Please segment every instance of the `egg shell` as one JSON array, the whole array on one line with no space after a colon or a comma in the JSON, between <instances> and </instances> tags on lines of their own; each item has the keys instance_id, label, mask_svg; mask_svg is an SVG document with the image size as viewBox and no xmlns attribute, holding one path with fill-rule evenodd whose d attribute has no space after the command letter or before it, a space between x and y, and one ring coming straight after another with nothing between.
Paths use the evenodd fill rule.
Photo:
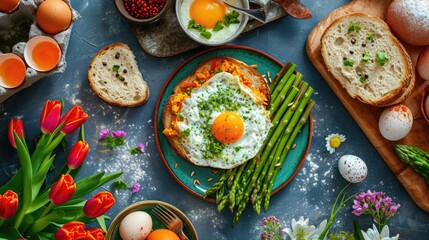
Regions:
<instances>
[{"instance_id":1,"label":"egg shell","mask_svg":"<svg viewBox=\"0 0 429 240\"><path fill-rule=\"evenodd\" d=\"M124 240L144 240L151 232L153 223L151 218L149 214L143 211L136 211L131 213L124 217L120 224L119 229L120 236Z\"/></svg>"},{"instance_id":2,"label":"egg shell","mask_svg":"<svg viewBox=\"0 0 429 240\"><path fill-rule=\"evenodd\" d=\"M362 182L366 177L368 172L367 167L364 161L360 158L356 156L352 155L344 155L339 159L338 164L338 168L341 175L344 179L351 183L355 183Z\"/></svg>"},{"instance_id":3,"label":"egg shell","mask_svg":"<svg viewBox=\"0 0 429 240\"><path fill-rule=\"evenodd\" d=\"M420 52L416 66L417 71L420 76L424 79L429 81L429 46L427 46Z\"/></svg>"},{"instance_id":4,"label":"egg shell","mask_svg":"<svg viewBox=\"0 0 429 240\"><path fill-rule=\"evenodd\" d=\"M405 137L410 131L412 127L413 123L413 116L409 108L402 104L397 104L399 105L392 106L385 109L381 114L379 120L379 130L382 136L386 139L390 141L396 141L401 139Z\"/></svg>"}]
</instances>

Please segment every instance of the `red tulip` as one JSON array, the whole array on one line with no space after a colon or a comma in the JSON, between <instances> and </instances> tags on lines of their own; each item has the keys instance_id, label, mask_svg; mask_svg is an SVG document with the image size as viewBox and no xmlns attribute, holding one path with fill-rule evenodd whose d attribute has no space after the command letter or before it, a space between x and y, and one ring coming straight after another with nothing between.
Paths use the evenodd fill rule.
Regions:
<instances>
[{"instance_id":1,"label":"red tulip","mask_svg":"<svg viewBox=\"0 0 429 240\"><path fill-rule=\"evenodd\" d=\"M49 199L56 205L61 205L67 202L72 196L76 188L76 185L71 175L67 174L63 174L57 182L53 184L49 194Z\"/></svg>"},{"instance_id":2,"label":"red tulip","mask_svg":"<svg viewBox=\"0 0 429 240\"><path fill-rule=\"evenodd\" d=\"M47 100L44 106L42 113L40 117L40 126L41 130L44 134L48 133L52 133L58 126L61 115L61 113L62 105L60 101L56 100L53 101Z\"/></svg>"},{"instance_id":3,"label":"red tulip","mask_svg":"<svg viewBox=\"0 0 429 240\"><path fill-rule=\"evenodd\" d=\"M16 212L18 208L18 195L14 192L11 190L7 190L2 196L0 193L0 218L4 219L8 219L12 217Z\"/></svg>"},{"instance_id":4,"label":"red tulip","mask_svg":"<svg viewBox=\"0 0 429 240\"><path fill-rule=\"evenodd\" d=\"M89 146L87 142L83 141L77 141L70 151L67 158L67 164L70 169L75 169L81 166L85 159L89 150Z\"/></svg>"},{"instance_id":5,"label":"red tulip","mask_svg":"<svg viewBox=\"0 0 429 240\"><path fill-rule=\"evenodd\" d=\"M96 218L102 215L107 211L114 205L115 201L114 197L113 196L110 192L99 192L91 198L87 200L87 201L84 206L83 210L85 215L90 218Z\"/></svg>"},{"instance_id":6,"label":"red tulip","mask_svg":"<svg viewBox=\"0 0 429 240\"><path fill-rule=\"evenodd\" d=\"M102 229L98 228L87 228L86 230L85 228L86 234L86 240L105 240L105 236L104 233L105 233Z\"/></svg>"},{"instance_id":7,"label":"red tulip","mask_svg":"<svg viewBox=\"0 0 429 240\"><path fill-rule=\"evenodd\" d=\"M12 118L9 123L8 134L9 142L16 150L16 145L14 137L14 131L16 132L20 139L25 138L25 135L23 123L21 119L13 118Z\"/></svg>"},{"instance_id":8,"label":"red tulip","mask_svg":"<svg viewBox=\"0 0 429 240\"><path fill-rule=\"evenodd\" d=\"M66 135L71 133L77 129L85 122L88 117L88 113L87 115L80 106L75 105L70 109L68 113L60 119L60 123L65 122L64 126L62 127L61 132L65 133Z\"/></svg>"},{"instance_id":9,"label":"red tulip","mask_svg":"<svg viewBox=\"0 0 429 240\"><path fill-rule=\"evenodd\" d=\"M59 229L56 231L55 236L55 240L82 240L86 239L86 233L84 228L85 224L81 222L76 221L72 221L65 224Z\"/></svg>"}]
</instances>

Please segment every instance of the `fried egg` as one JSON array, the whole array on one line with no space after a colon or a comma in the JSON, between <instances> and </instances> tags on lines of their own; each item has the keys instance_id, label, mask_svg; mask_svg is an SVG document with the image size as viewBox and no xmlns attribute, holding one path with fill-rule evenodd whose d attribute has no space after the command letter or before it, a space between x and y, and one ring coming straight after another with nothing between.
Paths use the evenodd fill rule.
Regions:
<instances>
[{"instance_id":1,"label":"fried egg","mask_svg":"<svg viewBox=\"0 0 429 240\"><path fill-rule=\"evenodd\" d=\"M182 107L177 115L181 120L177 122L177 126L182 135L181 140L190 160L197 165L228 169L241 164L254 157L262 146L268 132L272 125L270 120L269 113L261 104L257 104L257 99L252 90L240 83L239 78L229 73L222 72L216 74L201 86L191 93L190 97L184 100Z\"/></svg>"},{"instance_id":2,"label":"fried egg","mask_svg":"<svg viewBox=\"0 0 429 240\"><path fill-rule=\"evenodd\" d=\"M183 0L183 1L180 7L180 11L181 17L179 18L182 22L183 26L187 26L192 19L196 23L206 28L206 31L210 33L211 37L208 39L202 35L198 30L188 28L192 35L199 39L203 41L212 42L216 42L222 40L229 39L239 28L240 24L231 24L228 26L224 26L221 30L215 31L213 29L219 21L224 21L225 15L232 13L233 9L227 6L220 0ZM228 2L233 5L239 7L243 8L243 5L240 0L229 0ZM241 13L238 18L239 21L242 22L244 17Z\"/></svg>"}]
</instances>

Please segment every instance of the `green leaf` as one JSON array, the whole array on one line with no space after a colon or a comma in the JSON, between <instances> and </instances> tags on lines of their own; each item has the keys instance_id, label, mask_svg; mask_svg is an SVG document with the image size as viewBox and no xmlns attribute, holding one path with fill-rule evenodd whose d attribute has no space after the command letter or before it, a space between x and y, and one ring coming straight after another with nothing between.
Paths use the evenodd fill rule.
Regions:
<instances>
[{"instance_id":1,"label":"green leaf","mask_svg":"<svg viewBox=\"0 0 429 240\"><path fill-rule=\"evenodd\" d=\"M361 83L365 83L367 79L363 76L362 75L359 79L359 80Z\"/></svg>"},{"instance_id":2,"label":"green leaf","mask_svg":"<svg viewBox=\"0 0 429 240\"><path fill-rule=\"evenodd\" d=\"M343 62L344 67L345 66L352 67L354 66L354 61L349 59L345 59Z\"/></svg>"},{"instance_id":3,"label":"green leaf","mask_svg":"<svg viewBox=\"0 0 429 240\"><path fill-rule=\"evenodd\" d=\"M348 33L355 31L357 32L358 31L362 28L361 27L359 23L350 23L349 27L348 28Z\"/></svg>"},{"instance_id":4,"label":"green leaf","mask_svg":"<svg viewBox=\"0 0 429 240\"><path fill-rule=\"evenodd\" d=\"M107 229L105 221L107 218L107 220L111 219L104 215L101 216L96 218L97 221L100 226L100 227L103 231L107 232Z\"/></svg>"},{"instance_id":5,"label":"green leaf","mask_svg":"<svg viewBox=\"0 0 429 240\"><path fill-rule=\"evenodd\" d=\"M119 172L104 176L105 172L102 172L97 174L83 179L77 182L76 183L76 189L71 199L75 199L81 197L86 194L96 189L102 185L121 176L123 172Z\"/></svg>"},{"instance_id":6,"label":"green leaf","mask_svg":"<svg viewBox=\"0 0 429 240\"><path fill-rule=\"evenodd\" d=\"M113 73L114 72L118 72L120 67L119 65L114 65L112 68Z\"/></svg>"},{"instance_id":7,"label":"green leaf","mask_svg":"<svg viewBox=\"0 0 429 240\"><path fill-rule=\"evenodd\" d=\"M202 31L201 30L200 35L207 39L210 39L211 37L211 33L206 31Z\"/></svg>"},{"instance_id":8,"label":"green leaf","mask_svg":"<svg viewBox=\"0 0 429 240\"><path fill-rule=\"evenodd\" d=\"M223 22L226 27L230 27L228 26L232 24L237 24L241 22L238 19L238 18L240 14L236 11L234 10L230 13L226 14L224 18L224 22Z\"/></svg>"},{"instance_id":9,"label":"green leaf","mask_svg":"<svg viewBox=\"0 0 429 240\"><path fill-rule=\"evenodd\" d=\"M118 180L114 182L113 181L113 185L116 189L123 190L130 188L130 186L121 179Z\"/></svg>"},{"instance_id":10,"label":"green leaf","mask_svg":"<svg viewBox=\"0 0 429 240\"><path fill-rule=\"evenodd\" d=\"M222 21L219 20L216 24L214 28L213 27L213 31L219 31L224 28L222 24Z\"/></svg>"},{"instance_id":11,"label":"green leaf","mask_svg":"<svg viewBox=\"0 0 429 240\"><path fill-rule=\"evenodd\" d=\"M39 192L41 187L44 183L48 172L54 160L55 156L56 155L54 155L49 158L44 160L43 161L39 170L34 177L32 182L33 184L32 190L33 196L32 200L34 200L37 196Z\"/></svg>"},{"instance_id":12,"label":"green leaf","mask_svg":"<svg viewBox=\"0 0 429 240\"><path fill-rule=\"evenodd\" d=\"M65 214L63 210L56 210L58 211L53 211L53 212L39 219L37 219L28 231L27 234L29 235L33 235L44 230L47 227L54 222L63 218Z\"/></svg>"},{"instance_id":13,"label":"green leaf","mask_svg":"<svg viewBox=\"0 0 429 240\"><path fill-rule=\"evenodd\" d=\"M190 128L186 129L184 132L185 136L189 136L190 134L190 130L191 132Z\"/></svg>"},{"instance_id":14,"label":"green leaf","mask_svg":"<svg viewBox=\"0 0 429 240\"><path fill-rule=\"evenodd\" d=\"M377 51L376 54L376 61L380 66L384 66L385 64L388 60L389 59L387 53L381 51Z\"/></svg>"},{"instance_id":15,"label":"green leaf","mask_svg":"<svg viewBox=\"0 0 429 240\"><path fill-rule=\"evenodd\" d=\"M12 228L1 228L0 231L0 240L4 240L17 239L23 238L21 234L16 230L18 229Z\"/></svg>"},{"instance_id":16,"label":"green leaf","mask_svg":"<svg viewBox=\"0 0 429 240\"><path fill-rule=\"evenodd\" d=\"M372 32L368 32L366 38L366 40L371 41L375 38L373 38L373 33Z\"/></svg>"},{"instance_id":17,"label":"green leaf","mask_svg":"<svg viewBox=\"0 0 429 240\"><path fill-rule=\"evenodd\" d=\"M361 229L358 223L354 220L353 223L353 235L355 239L356 240L364 240L364 238L362 234Z\"/></svg>"}]
</instances>

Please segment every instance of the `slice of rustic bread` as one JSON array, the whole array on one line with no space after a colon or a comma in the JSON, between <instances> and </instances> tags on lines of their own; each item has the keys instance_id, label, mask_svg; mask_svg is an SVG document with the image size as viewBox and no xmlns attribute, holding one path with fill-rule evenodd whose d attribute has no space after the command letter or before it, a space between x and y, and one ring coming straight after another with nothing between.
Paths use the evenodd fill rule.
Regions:
<instances>
[{"instance_id":1,"label":"slice of rustic bread","mask_svg":"<svg viewBox=\"0 0 429 240\"><path fill-rule=\"evenodd\" d=\"M356 98L365 103L375 106L385 106L397 103L405 99L409 94L414 85L415 79L410 57L409 56L399 41L393 36L385 22L378 18L360 13L355 13L340 18L333 22L326 30L321 39L321 54L328 69L347 91L351 97Z\"/></svg>"},{"instance_id":2,"label":"slice of rustic bread","mask_svg":"<svg viewBox=\"0 0 429 240\"><path fill-rule=\"evenodd\" d=\"M88 74L88 80L92 89L99 97L108 102L120 106L126 106L130 107L142 104L149 98L149 88L147 83L143 78L140 72L134 55L130 48L125 43L115 43L100 50L94 57L89 65Z\"/></svg>"}]
</instances>

